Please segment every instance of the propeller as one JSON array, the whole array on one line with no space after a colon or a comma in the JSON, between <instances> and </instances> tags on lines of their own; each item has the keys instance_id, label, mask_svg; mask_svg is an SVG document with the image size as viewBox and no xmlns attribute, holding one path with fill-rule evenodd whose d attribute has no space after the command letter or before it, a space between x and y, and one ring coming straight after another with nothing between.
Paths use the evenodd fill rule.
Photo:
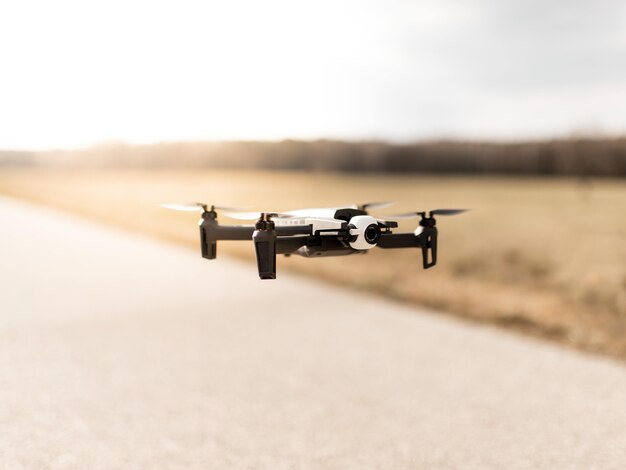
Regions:
<instances>
[{"instance_id":1,"label":"propeller","mask_svg":"<svg viewBox=\"0 0 626 470\"><path fill-rule=\"evenodd\" d=\"M469 209L436 209L430 211L412 212L400 214L389 216L390 218L394 218L403 219L416 217L418 216L424 218L428 213L428 217L432 217L437 215L446 216L450 216L463 213L469 211Z\"/></svg>"},{"instance_id":2,"label":"propeller","mask_svg":"<svg viewBox=\"0 0 626 470\"><path fill-rule=\"evenodd\" d=\"M438 215L449 216L450 216L463 213L469 211L469 209L436 209L430 211L430 216Z\"/></svg>"},{"instance_id":3,"label":"propeller","mask_svg":"<svg viewBox=\"0 0 626 470\"><path fill-rule=\"evenodd\" d=\"M160 204L160 207L173 210L193 212L198 211L203 212L207 210L207 205L201 203L195 202L197 203L168 203Z\"/></svg>"},{"instance_id":4,"label":"propeller","mask_svg":"<svg viewBox=\"0 0 626 470\"><path fill-rule=\"evenodd\" d=\"M192 212L194 211L203 212L219 210L228 211L236 211L240 210L239 208L229 207L224 206L212 205L208 208L207 204L196 202L192 203L169 203L161 204L160 207L180 211L187 211Z\"/></svg>"},{"instance_id":5,"label":"propeller","mask_svg":"<svg viewBox=\"0 0 626 470\"><path fill-rule=\"evenodd\" d=\"M357 208L360 210L364 210L365 211L369 209L379 209L387 207L392 205L395 203L392 201L385 201L381 202L369 202L361 204L357 204Z\"/></svg>"},{"instance_id":6,"label":"propeller","mask_svg":"<svg viewBox=\"0 0 626 470\"><path fill-rule=\"evenodd\" d=\"M254 220L270 218L287 218L294 217L293 215L285 213L273 212L225 212L225 215L231 218L239 220Z\"/></svg>"}]
</instances>

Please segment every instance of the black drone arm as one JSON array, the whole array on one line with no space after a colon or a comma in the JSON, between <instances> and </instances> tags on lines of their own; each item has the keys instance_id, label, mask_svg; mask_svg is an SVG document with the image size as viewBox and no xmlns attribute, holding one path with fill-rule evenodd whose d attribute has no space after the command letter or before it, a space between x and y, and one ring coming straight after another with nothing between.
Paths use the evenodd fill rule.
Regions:
<instances>
[{"instance_id":1,"label":"black drone arm","mask_svg":"<svg viewBox=\"0 0 626 470\"><path fill-rule=\"evenodd\" d=\"M250 240L254 231L254 226L225 226L215 225L213 229L211 230L213 235L216 240Z\"/></svg>"},{"instance_id":2,"label":"black drone arm","mask_svg":"<svg viewBox=\"0 0 626 470\"><path fill-rule=\"evenodd\" d=\"M424 269L428 269L437 263L437 231L436 227L424 227L424 230L418 235L411 233L401 233L397 234L391 233L382 233L378 242L377 246L384 249L401 248L421 248L423 265Z\"/></svg>"},{"instance_id":3,"label":"black drone arm","mask_svg":"<svg viewBox=\"0 0 626 470\"><path fill-rule=\"evenodd\" d=\"M216 259L217 240L250 240L254 231L254 226L219 226L215 220L206 219L201 222L199 229L200 235L202 256L207 259Z\"/></svg>"},{"instance_id":4,"label":"black drone arm","mask_svg":"<svg viewBox=\"0 0 626 470\"><path fill-rule=\"evenodd\" d=\"M211 218L204 218L199 226L200 234L202 257L209 259L215 259L216 255L217 241L224 240L252 240L255 227L251 225L249 226L239 226L219 225L215 219ZM290 238L295 235L311 235L311 225L294 225L292 226L279 226L274 229L277 236L284 236ZM280 248L280 242L277 248Z\"/></svg>"},{"instance_id":5,"label":"black drone arm","mask_svg":"<svg viewBox=\"0 0 626 470\"><path fill-rule=\"evenodd\" d=\"M377 246L384 249L391 248L404 248L421 247L420 238L412 233L382 233L378 242L377 241Z\"/></svg>"},{"instance_id":6,"label":"black drone arm","mask_svg":"<svg viewBox=\"0 0 626 470\"><path fill-rule=\"evenodd\" d=\"M276 254L288 254L292 253L296 251L300 248L307 245L308 239L309 241L309 236L305 235L301 235L297 236L293 236L279 237L276 240Z\"/></svg>"}]
</instances>

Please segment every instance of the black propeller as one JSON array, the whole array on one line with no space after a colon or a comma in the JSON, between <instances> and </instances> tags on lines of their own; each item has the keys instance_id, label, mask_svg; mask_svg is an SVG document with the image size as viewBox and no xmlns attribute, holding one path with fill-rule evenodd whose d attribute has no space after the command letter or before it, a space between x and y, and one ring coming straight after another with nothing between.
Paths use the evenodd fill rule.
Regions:
<instances>
[{"instance_id":1,"label":"black propeller","mask_svg":"<svg viewBox=\"0 0 626 470\"><path fill-rule=\"evenodd\" d=\"M460 214L468 211L470 209L436 209L430 211L430 216L439 215L448 216Z\"/></svg>"}]
</instances>

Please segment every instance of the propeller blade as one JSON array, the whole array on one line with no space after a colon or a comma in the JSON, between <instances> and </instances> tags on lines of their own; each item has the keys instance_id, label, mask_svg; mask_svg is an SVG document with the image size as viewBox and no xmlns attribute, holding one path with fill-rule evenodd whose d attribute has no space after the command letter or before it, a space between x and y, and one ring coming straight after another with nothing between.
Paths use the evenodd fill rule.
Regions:
<instances>
[{"instance_id":1,"label":"propeller blade","mask_svg":"<svg viewBox=\"0 0 626 470\"><path fill-rule=\"evenodd\" d=\"M357 208L361 210L374 209L381 209L392 205L396 202L390 201L383 201L381 202L370 202L362 204L357 205Z\"/></svg>"},{"instance_id":2,"label":"propeller blade","mask_svg":"<svg viewBox=\"0 0 626 470\"><path fill-rule=\"evenodd\" d=\"M436 209L431 211L411 212L407 213L392 215L388 217L392 218L405 219L409 218L420 217L424 217L427 213L431 216L441 215L442 216L449 216L458 214L463 213L469 211L469 209Z\"/></svg>"},{"instance_id":3,"label":"propeller blade","mask_svg":"<svg viewBox=\"0 0 626 470\"><path fill-rule=\"evenodd\" d=\"M407 219L422 216L426 213L424 212L408 212L410 213L397 214L393 215L389 215L388 218L392 219Z\"/></svg>"},{"instance_id":4,"label":"propeller blade","mask_svg":"<svg viewBox=\"0 0 626 470\"><path fill-rule=\"evenodd\" d=\"M182 204L178 203L171 203L161 204L160 206L164 208L181 211L199 211L201 212L209 210L233 211L241 211L243 208L239 208L227 206L211 205L209 208L207 204L197 202L193 203L186 203Z\"/></svg>"},{"instance_id":5,"label":"propeller blade","mask_svg":"<svg viewBox=\"0 0 626 470\"><path fill-rule=\"evenodd\" d=\"M161 207L173 210L181 211L196 212L194 211L202 212L206 210L206 205L201 203L186 203L182 204L178 203L167 203L165 204L160 204L160 208Z\"/></svg>"},{"instance_id":6,"label":"propeller blade","mask_svg":"<svg viewBox=\"0 0 626 470\"><path fill-rule=\"evenodd\" d=\"M213 205L210 207L214 210L226 211L231 212L244 211L250 206L246 207L235 207L229 206Z\"/></svg>"},{"instance_id":7,"label":"propeller blade","mask_svg":"<svg viewBox=\"0 0 626 470\"><path fill-rule=\"evenodd\" d=\"M435 215L450 216L466 212L470 209L436 209L431 211L430 212L431 215Z\"/></svg>"},{"instance_id":8,"label":"propeller blade","mask_svg":"<svg viewBox=\"0 0 626 470\"><path fill-rule=\"evenodd\" d=\"M278 218L288 218L294 216L289 214L284 213L272 212L226 212L225 215L232 219L243 220L256 220L260 218L264 214L270 215L271 217Z\"/></svg>"}]
</instances>

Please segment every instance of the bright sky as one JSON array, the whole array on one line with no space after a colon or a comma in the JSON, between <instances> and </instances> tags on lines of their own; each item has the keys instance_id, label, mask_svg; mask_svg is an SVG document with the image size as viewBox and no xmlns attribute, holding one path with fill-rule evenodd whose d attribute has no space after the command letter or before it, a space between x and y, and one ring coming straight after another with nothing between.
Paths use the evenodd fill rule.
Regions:
<instances>
[{"instance_id":1,"label":"bright sky","mask_svg":"<svg viewBox=\"0 0 626 470\"><path fill-rule=\"evenodd\" d=\"M442 137L510 139L568 135L577 131L615 133L626 132L626 3L622 0L379 0L321 0L301 2L285 0L161 1L156 0L56 1L0 0L0 148L76 147L112 140L139 142L198 139L379 138L401 141Z\"/></svg>"}]
</instances>

